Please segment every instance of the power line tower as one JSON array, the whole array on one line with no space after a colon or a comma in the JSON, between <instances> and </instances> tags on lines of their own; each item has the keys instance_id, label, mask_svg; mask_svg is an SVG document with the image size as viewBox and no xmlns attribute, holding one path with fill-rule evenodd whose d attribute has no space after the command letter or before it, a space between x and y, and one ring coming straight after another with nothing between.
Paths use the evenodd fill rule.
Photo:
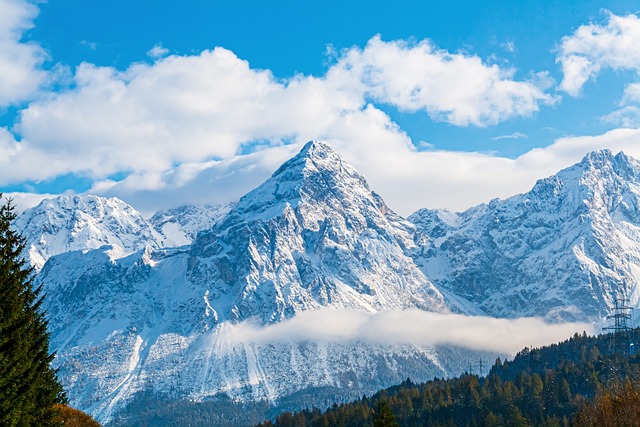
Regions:
<instances>
[{"instance_id":1,"label":"power line tower","mask_svg":"<svg viewBox=\"0 0 640 427\"><path fill-rule=\"evenodd\" d=\"M613 313L607 316L607 319L613 322L613 324L604 328L604 330L612 333L610 345L611 345L612 352L627 353L631 352L633 344L633 330L632 325L633 311L633 307L628 305L628 300L624 297L618 299L617 297L614 301L615 305L613 309Z\"/></svg>"}]
</instances>

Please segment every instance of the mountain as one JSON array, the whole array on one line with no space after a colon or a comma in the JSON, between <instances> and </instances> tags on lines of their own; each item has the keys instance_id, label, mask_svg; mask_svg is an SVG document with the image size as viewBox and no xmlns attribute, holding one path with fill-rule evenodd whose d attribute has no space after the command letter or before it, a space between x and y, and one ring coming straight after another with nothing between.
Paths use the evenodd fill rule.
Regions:
<instances>
[{"instance_id":1,"label":"mountain","mask_svg":"<svg viewBox=\"0 0 640 427\"><path fill-rule=\"evenodd\" d=\"M51 256L75 250L94 249L107 245L112 246L112 256L117 257L129 254L147 246L158 247L158 243L151 228L139 213L129 205L118 199L88 195L84 196L60 196L56 198L43 200L40 204L21 213L16 220L14 226L26 239L28 253L27 258L36 269L40 270Z\"/></svg>"},{"instance_id":2,"label":"mountain","mask_svg":"<svg viewBox=\"0 0 640 427\"><path fill-rule=\"evenodd\" d=\"M201 400L222 396L241 402L262 401L281 403L306 390L312 390L315 401L329 401L338 395L354 397L398 382L409 376L420 379L446 376L464 369L464 350L438 349L428 346L370 344L362 342L317 342L312 339L281 340L274 342L234 341L232 332L239 322L248 321L256 328L276 324L306 311L321 309L356 309L372 312L403 307L442 312L447 311L443 296L413 262L415 226L393 212L368 186L365 179L326 144L312 141L296 156L281 166L266 182L240 199L219 222L198 234L191 245L158 250L149 245L124 257L110 257L111 247L67 252L51 257L36 278L48 295L45 306L50 322L52 348L56 350L58 371L73 404L86 410L103 422L109 421L139 393L157 393L166 398Z\"/></svg>"},{"instance_id":3,"label":"mountain","mask_svg":"<svg viewBox=\"0 0 640 427\"><path fill-rule=\"evenodd\" d=\"M35 279L48 295L45 302L59 374L73 403L106 423L130 403L144 404L138 396L161 396L161 400L261 402L293 408L356 397L399 382L409 376L416 381L461 373L473 353L462 349L314 339L294 330L289 340L289 320L317 310L355 310L369 312L410 308L445 313L450 311L499 317L542 316L551 321L573 320L599 321L608 314L616 298L627 297L632 305L638 305L637 279L640 274L640 216L638 209L640 185L640 163L620 153L614 157L608 150L591 153L579 163L537 183L530 192L475 207L461 213L422 209L406 220L392 211L359 173L325 143L311 142L263 183L231 206L185 207L159 212L147 221L122 201L86 196L54 200L23 214L19 222L42 266ZM280 331L278 340L255 339L265 331ZM353 325L313 324L317 331Z\"/></svg>"},{"instance_id":4,"label":"mountain","mask_svg":"<svg viewBox=\"0 0 640 427\"><path fill-rule=\"evenodd\" d=\"M590 153L581 162L537 183L530 192L502 200L495 200L458 214L422 209L409 217L419 231L416 238L420 248L414 253L416 263L444 294L449 305L455 310L500 317L543 316L550 320L597 320L609 314L616 298L627 297L633 306L638 305L640 272L640 162L620 153L615 156L607 149Z\"/></svg>"},{"instance_id":5,"label":"mountain","mask_svg":"<svg viewBox=\"0 0 640 427\"><path fill-rule=\"evenodd\" d=\"M213 225L226 215L233 206L233 204L223 204L219 205L206 205L202 206L190 205L186 205L171 209L158 211L147 222L154 228L157 233L157 237L161 247L177 247L191 244L200 231L211 229Z\"/></svg>"},{"instance_id":6,"label":"mountain","mask_svg":"<svg viewBox=\"0 0 640 427\"><path fill-rule=\"evenodd\" d=\"M171 248L190 244L195 238L198 232L209 229L230 211L232 204L199 206L187 205L157 212L148 220L128 204L116 198L107 198L91 195L75 195L43 200L40 204L21 213L13 226L27 239L27 259L39 271L51 256L73 251L95 249L105 246L112 246L111 257L116 258L124 257L148 246L152 248Z\"/></svg>"},{"instance_id":7,"label":"mountain","mask_svg":"<svg viewBox=\"0 0 640 427\"><path fill-rule=\"evenodd\" d=\"M408 308L442 311L446 309L441 294L421 272L407 253L413 246L413 226L393 213L376 194L370 190L364 178L325 143L313 142L306 145L298 155L281 166L270 179L243 197L221 222L197 238L192 247L188 275L193 282L208 284L211 317L216 321L258 318L264 323L286 319L298 312L327 306L372 311L381 309Z\"/></svg>"}]
</instances>

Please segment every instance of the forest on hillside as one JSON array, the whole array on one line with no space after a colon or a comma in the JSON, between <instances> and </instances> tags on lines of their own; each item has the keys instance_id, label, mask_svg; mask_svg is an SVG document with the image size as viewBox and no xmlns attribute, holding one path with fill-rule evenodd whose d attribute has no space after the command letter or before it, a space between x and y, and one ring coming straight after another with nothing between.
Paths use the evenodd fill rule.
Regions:
<instances>
[{"instance_id":1,"label":"forest on hillside","mask_svg":"<svg viewBox=\"0 0 640 427\"><path fill-rule=\"evenodd\" d=\"M611 334L594 337L577 334L567 341L542 348L521 350L512 361L497 360L486 377L466 374L454 379L437 379L417 385L409 379L397 386L386 389L370 397L365 396L353 402L340 405L336 404L324 411L317 409L282 413L273 420L260 423L259 427L322 426L365 427L382 425L417 426L534 426L606 425L604 420L613 420L614 425L638 425L640 394L636 386L640 378L640 355L633 354L632 337ZM395 422L381 421L382 412L386 407L390 408ZM634 405L639 409L632 414Z\"/></svg>"}]
</instances>

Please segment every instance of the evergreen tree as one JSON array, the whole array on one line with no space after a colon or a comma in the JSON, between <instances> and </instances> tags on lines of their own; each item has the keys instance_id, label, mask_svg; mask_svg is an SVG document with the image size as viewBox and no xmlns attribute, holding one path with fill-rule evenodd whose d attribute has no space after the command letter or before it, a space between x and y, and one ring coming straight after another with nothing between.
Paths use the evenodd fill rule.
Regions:
<instances>
[{"instance_id":1,"label":"evergreen tree","mask_svg":"<svg viewBox=\"0 0 640 427\"><path fill-rule=\"evenodd\" d=\"M376 407L375 412L373 418L373 427L399 427L391 410L387 401L385 400L381 400Z\"/></svg>"},{"instance_id":2,"label":"evergreen tree","mask_svg":"<svg viewBox=\"0 0 640 427\"><path fill-rule=\"evenodd\" d=\"M41 310L42 300L40 287L33 289L32 278L32 271L21 256L25 246L24 238L10 228L16 216L11 200L6 200L0 204L0 426L45 426L62 425L56 419L55 404L66 403L64 393L51 366L53 355L49 353L49 339L47 331L47 323Z\"/></svg>"}]
</instances>

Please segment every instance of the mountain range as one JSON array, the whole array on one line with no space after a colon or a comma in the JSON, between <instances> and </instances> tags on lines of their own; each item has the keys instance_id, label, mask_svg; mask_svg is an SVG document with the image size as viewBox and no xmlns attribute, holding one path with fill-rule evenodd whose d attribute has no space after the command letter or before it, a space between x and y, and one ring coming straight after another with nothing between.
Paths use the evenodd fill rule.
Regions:
<instances>
[{"instance_id":1,"label":"mountain range","mask_svg":"<svg viewBox=\"0 0 640 427\"><path fill-rule=\"evenodd\" d=\"M92 196L61 196L24 211L14 223L28 241L26 256L38 272L35 279L46 291L45 303L59 374L73 403L106 423L140 392L152 392L171 397L201 400L223 395L234 400L281 402L312 389L316 402L340 393L347 398L369 393L411 377L417 381L460 373L465 367L468 350L419 345L313 341L239 342L229 338L236 324L250 321L256 328L279 324L313 310L352 310L371 312L406 309L512 318L535 315L553 322L569 320L599 321L609 313L617 298L628 298L633 306L638 304L637 279L640 275L640 163L622 153L615 155L606 150L590 153L578 164L537 182L530 192L474 207L461 213L422 209L405 219L391 210L358 172L325 143L313 141L275 172L271 178L230 206L187 206L157 213L147 220L123 201Z\"/></svg>"}]
</instances>

